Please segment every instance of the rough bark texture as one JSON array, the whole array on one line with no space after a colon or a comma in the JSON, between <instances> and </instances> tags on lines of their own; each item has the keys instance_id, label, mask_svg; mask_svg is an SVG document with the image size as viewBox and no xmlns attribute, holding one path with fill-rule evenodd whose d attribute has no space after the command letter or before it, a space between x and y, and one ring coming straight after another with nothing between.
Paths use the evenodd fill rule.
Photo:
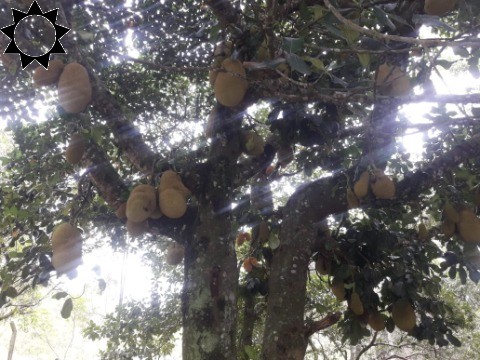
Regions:
<instances>
[{"instance_id":1,"label":"rough bark texture","mask_svg":"<svg viewBox=\"0 0 480 360\"><path fill-rule=\"evenodd\" d=\"M248 360L249 358L244 350L246 346L252 346L253 334L256 320L255 309L255 295L249 295L245 297L243 307L243 316L242 320L241 333L239 345L239 358L243 360Z\"/></svg>"},{"instance_id":2,"label":"rough bark texture","mask_svg":"<svg viewBox=\"0 0 480 360\"><path fill-rule=\"evenodd\" d=\"M183 360L228 360L236 358L236 326L238 273L231 213L231 199L234 180L238 172L237 159L240 153L240 130L242 118L228 109L219 107L218 112L222 124L217 131L225 134L227 141L222 140L223 136L214 137L208 162L203 178L203 183L197 191L198 207L198 214L193 238L186 243L185 260L184 285L182 300L183 332Z\"/></svg>"},{"instance_id":3,"label":"rough bark texture","mask_svg":"<svg viewBox=\"0 0 480 360\"><path fill-rule=\"evenodd\" d=\"M304 358L308 340L305 335L304 316L305 297L308 267L313 248L316 242L317 232L315 224L323 219L329 214L344 211L348 208L343 194L336 196L331 192L334 186L345 184L345 176L336 176L336 177L320 180L301 188L291 197L286 206L280 234L280 247L275 251L272 263L269 284L269 295L262 358L266 360L298 360Z\"/></svg>"},{"instance_id":4,"label":"rough bark texture","mask_svg":"<svg viewBox=\"0 0 480 360\"><path fill-rule=\"evenodd\" d=\"M192 240L186 244L184 285L182 302L183 328L183 360L226 360L234 359L236 355L235 340L237 284L238 273L233 239L231 229L231 221L227 213L215 213L210 205L204 205L200 207L195 234Z\"/></svg>"}]
</instances>

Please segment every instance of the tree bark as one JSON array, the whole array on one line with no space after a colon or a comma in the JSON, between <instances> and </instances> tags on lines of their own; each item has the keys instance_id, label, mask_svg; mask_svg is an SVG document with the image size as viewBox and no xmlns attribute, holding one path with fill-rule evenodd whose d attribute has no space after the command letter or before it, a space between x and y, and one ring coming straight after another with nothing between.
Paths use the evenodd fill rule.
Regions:
<instances>
[{"instance_id":1,"label":"tree bark","mask_svg":"<svg viewBox=\"0 0 480 360\"><path fill-rule=\"evenodd\" d=\"M298 190L287 203L280 232L280 247L275 251L271 268L269 284L269 299L267 307L266 325L264 335L262 355L263 360L299 360L304 358L308 341L304 324L304 312L308 267L311 260L312 250L316 243L317 237L317 230L313 224L325 218L328 214L345 211L347 207L344 195L334 196L331 192L335 185L342 187L345 183L345 176L335 176L335 177L315 182Z\"/></svg>"},{"instance_id":2,"label":"tree bark","mask_svg":"<svg viewBox=\"0 0 480 360\"><path fill-rule=\"evenodd\" d=\"M215 212L211 204L201 204L199 210L199 216L197 220L197 226L193 238L186 243L184 286L182 297L183 334L183 360L228 360L236 358L236 348L235 344L237 284L238 274L231 222L228 213Z\"/></svg>"},{"instance_id":3,"label":"tree bark","mask_svg":"<svg viewBox=\"0 0 480 360\"><path fill-rule=\"evenodd\" d=\"M243 360L250 360L244 349L247 346L251 346L253 342L253 333L255 325L256 318L255 311L255 295L247 295L244 300L243 309L243 315L239 347L239 358Z\"/></svg>"}]
</instances>

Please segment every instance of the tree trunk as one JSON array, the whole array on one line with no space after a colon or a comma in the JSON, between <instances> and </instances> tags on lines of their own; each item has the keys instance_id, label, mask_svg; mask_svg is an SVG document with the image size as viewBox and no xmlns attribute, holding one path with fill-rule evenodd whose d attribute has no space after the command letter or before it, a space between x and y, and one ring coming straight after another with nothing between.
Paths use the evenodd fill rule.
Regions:
<instances>
[{"instance_id":1,"label":"tree trunk","mask_svg":"<svg viewBox=\"0 0 480 360\"><path fill-rule=\"evenodd\" d=\"M315 225L324 219L327 215L347 210L345 195L345 180L344 175L316 181L301 188L292 196L285 207L280 236L280 245L274 254L270 273L266 323L263 342L262 360L300 360L304 358L308 342L307 330L304 325L304 313L308 267L311 261L312 249L318 245L318 231ZM331 192L336 187L343 190L337 194Z\"/></svg>"},{"instance_id":2,"label":"tree trunk","mask_svg":"<svg viewBox=\"0 0 480 360\"><path fill-rule=\"evenodd\" d=\"M199 208L196 231L190 242L186 242L184 286L182 298L183 332L183 360L230 360L236 357L235 335L236 325L236 306L238 273L234 243L231 227L231 221L227 213L215 213L211 205L202 204Z\"/></svg>"},{"instance_id":3,"label":"tree trunk","mask_svg":"<svg viewBox=\"0 0 480 360\"><path fill-rule=\"evenodd\" d=\"M244 300L243 313L240 340L239 347L239 355L240 359L245 360L250 360L244 349L247 346L251 346L253 342L253 333L255 325L256 318L255 311L255 306L256 300L254 295L247 295Z\"/></svg>"}]
</instances>

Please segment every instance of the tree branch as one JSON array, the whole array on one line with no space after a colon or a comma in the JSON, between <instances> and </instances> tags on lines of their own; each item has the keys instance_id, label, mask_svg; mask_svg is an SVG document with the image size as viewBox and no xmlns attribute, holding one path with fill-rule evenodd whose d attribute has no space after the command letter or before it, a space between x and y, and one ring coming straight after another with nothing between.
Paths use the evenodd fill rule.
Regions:
<instances>
[{"instance_id":1,"label":"tree branch","mask_svg":"<svg viewBox=\"0 0 480 360\"><path fill-rule=\"evenodd\" d=\"M105 119L113 134L117 140L120 148L129 159L134 166L147 174L152 174L156 163L163 160L156 154L145 144L139 131L125 116L121 107L107 90L97 85L95 100L93 104L94 109Z\"/></svg>"},{"instance_id":2,"label":"tree branch","mask_svg":"<svg viewBox=\"0 0 480 360\"><path fill-rule=\"evenodd\" d=\"M322 319L311 324L308 324L305 329L305 337L309 337L318 332L332 326L337 323L340 319L341 317L341 313L339 312L335 312L337 313L327 315L327 316Z\"/></svg>"},{"instance_id":3,"label":"tree branch","mask_svg":"<svg viewBox=\"0 0 480 360\"><path fill-rule=\"evenodd\" d=\"M368 351L371 347L375 346L375 342L377 338L378 334L378 331L376 331L372 337L370 342L364 347L361 350L358 354L356 358L356 360L359 360L362 355Z\"/></svg>"},{"instance_id":4,"label":"tree branch","mask_svg":"<svg viewBox=\"0 0 480 360\"><path fill-rule=\"evenodd\" d=\"M358 25L342 16L338 10L331 4L329 0L324 0L325 5L339 21L351 29L358 31L358 32L376 39L382 40L386 42L391 41L401 42L409 44L419 45L425 47L450 46L478 46L480 42L479 40L468 40L456 41L440 39L416 39L416 38L384 34L374 30L365 28Z\"/></svg>"}]
</instances>

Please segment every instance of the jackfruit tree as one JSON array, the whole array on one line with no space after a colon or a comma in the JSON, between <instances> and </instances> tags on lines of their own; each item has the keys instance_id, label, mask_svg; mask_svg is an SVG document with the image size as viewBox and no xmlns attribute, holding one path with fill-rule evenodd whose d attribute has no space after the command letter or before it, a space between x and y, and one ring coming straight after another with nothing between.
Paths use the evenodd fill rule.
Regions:
<instances>
[{"instance_id":1,"label":"jackfruit tree","mask_svg":"<svg viewBox=\"0 0 480 360\"><path fill-rule=\"evenodd\" d=\"M52 54L51 70L36 69L36 61L23 70L17 54L1 54L0 120L13 141L11 153L2 158L0 195L0 309L9 308L22 289L47 285L56 276L74 274L83 254L97 247L139 247L166 263L163 275L180 277L184 287L175 297L176 313L165 311L161 296L149 307L131 313L123 339L133 335L134 318L145 316L137 331L173 342L173 334L181 329L184 360L230 359L298 360L315 350L312 336L334 328L342 342L354 345L375 341L378 332L397 332L435 347L462 346L457 333L465 324L458 303L439 296L452 278L468 286L480 280L480 121L480 2L473 0L323 0L283 1L186 0L82 1L39 0L42 10L58 9L58 23L73 29L61 39L67 54ZM28 51L50 48L38 40L42 30L19 26L14 37ZM11 6L26 12L31 4L9 1L0 3L0 24L12 23ZM423 150L416 152L402 141L408 134L422 134ZM135 349L139 342L129 339L130 353L149 358ZM0 36L1 49L7 48L10 39Z\"/></svg>"}]
</instances>

